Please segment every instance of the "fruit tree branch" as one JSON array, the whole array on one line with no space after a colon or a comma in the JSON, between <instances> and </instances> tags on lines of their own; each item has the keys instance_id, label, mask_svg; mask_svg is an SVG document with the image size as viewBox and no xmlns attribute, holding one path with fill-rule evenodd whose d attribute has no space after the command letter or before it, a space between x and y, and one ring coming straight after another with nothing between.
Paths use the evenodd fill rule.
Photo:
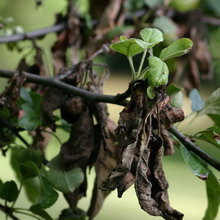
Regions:
<instances>
[{"instance_id":1,"label":"fruit tree branch","mask_svg":"<svg viewBox=\"0 0 220 220\"><path fill-rule=\"evenodd\" d=\"M126 98L130 96L130 88L129 86L128 90L121 94L114 95L110 95L98 94L76 87L65 83L61 81L54 77L50 77L40 76L25 72L21 72L26 76L26 82L29 82L46 86L48 86L59 89L66 92L72 93L85 99L91 102L102 102L115 104L125 106L127 102ZM196 145L188 138L185 136L174 127L172 127L168 129L189 151L191 151L215 168L220 171L220 162L216 160L210 156ZM3 69L0 69L0 77L11 78L14 74L19 73L16 71L7 70Z\"/></svg>"},{"instance_id":2,"label":"fruit tree branch","mask_svg":"<svg viewBox=\"0 0 220 220\"><path fill-rule=\"evenodd\" d=\"M184 135L173 126L168 129L170 133L172 133L186 148L190 151L191 151L202 159L215 168L219 171L220 171L220 162L216 160L209 155L196 145L187 137Z\"/></svg>"}]
</instances>

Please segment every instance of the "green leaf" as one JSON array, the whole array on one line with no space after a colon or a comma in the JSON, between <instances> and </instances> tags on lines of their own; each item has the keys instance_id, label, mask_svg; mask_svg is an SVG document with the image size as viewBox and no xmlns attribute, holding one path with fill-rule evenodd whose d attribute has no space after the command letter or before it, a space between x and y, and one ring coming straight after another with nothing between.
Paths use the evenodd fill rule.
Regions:
<instances>
[{"instance_id":1,"label":"green leaf","mask_svg":"<svg viewBox=\"0 0 220 220\"><path fill-rule=\"evenodd\" d=\"M31 161L26 161L28 162L21 163L20 166L20 170L22 177L25 181L25 179L33 178L39 175L39 171L35 163Z\"/></svg>"},{"instance_id":2,"label":"green leaf","mask_svg":"<svg viewBox=\"0 0 220 220\"><path fill-rule=\"evenodd\" d=\"M63 164L62 166L62 161L59 155L52 159L48 165L50 168L50 169L47 173L47 178L51 185L61 192L66 193L73 192L76 188L80 186L84 179L84 175L81 169L80 168L76 168L69 171L65 171Z\"/></svg>"},{"instance_id":3,"label":"green leaf","mask_svg":"<svg viewBox=\"0 0 220 220\"><path fill-rule=\"evenodd\" d=\"M147 77L150 86L155 87L157 87L161 85L166 85L168 82L168 77L169 71L167 65L162 60L157 57L156 57L153 56L148 58L149 64L149 66L146 71L144 76L145 80Z\"/></svg>"},{"instance_id":4,"label":"green leaf","mask_svg":"<svg viewBox=\"0 0 220 220\"><path fill-rule=\"evenodd\" d=\"M208 206L204 217L203 220L214 220L216 217L217 216L220 203L220 186L219 181L216 177L211 171L208 178L206 181L206 188L208 200Z\"/></svg>"},{"instance_id":5,"label":"green leaf","mask_svg":"<svg viewBox=\"0 0 220 220\"><path fill-rule=\"evenodd\" d=\"M1 198L9 202L14 202L17 198L19 193L16 183L13 181L8 181L3 184L2 184L0 192L0 198Z\"/></svg>"},{"instance_id":6,"label":"green leaf","mask_svg":"<svg viewBox=\"0 0 220 220\"><path fill-rule=\"evenodd\" d=\"M147 43L139 39L131 38L130 39L122 40L118 42L110 44L110 48L118 52L127 56L128 57L132 57L142 52L151 46L152 44Z\"/></svg>"},{"instance_id":7,"label":"green leaf","mask_svg":"<svg viewBox=\"0 0 220 220\"><path fill-rule=\"evenodd\" d=\"M178 38L177 37L177 36L179 28L177 26L172 19L167 16L159 16L154 19L153 24L154 27L159 29L163 32L164 36L164 39L166 43L170 43Z\"/></svg>"},{"instance_id":8,"label":"green leaf","mask_svg":"<svg viewBox=\"0 0 220 220\"><path fill-rule=\"evenodd\" d=\"M11 157L10 162L12 167L16 173L17 178L21 181L22 177L21 171L20 169L20 165L26 162L30 161L36 164L37 167L40 167L42 163L42 155L40 151L38 150L30 149L32 148L27 149L20 147L16 146L18 147L12 147L11 150ZM30 201L34 203L38 198L41 187L41 185L40 181L38 177L37 177L30 179L26 179L23 183L24 188L26 192L27 196Z\"/></svg>"},{"instance_id":9,"label":"green leaf","mask_svg":"<svg viewBox=\"0 0 220 220\"><path fill-rule=\"evenodd\" d=\"M141 30L140 33L141 38L147 43L152 43L152 46L149 47L153 47L156 43L157 44L163 41L163 35L161 31L155 28L145 28Z\"/></svg>"},{"instance_id":10,"label":"green leaf","mask_svg":"<svg viewBox=\"0 0 220 220\"><path fill-rule=\"evenodd\" d=\"M41 217L46 220L53 220L51 216L44 210L42 209L40 205L34 205L30 207L30 211L35 214L40 216Z\"/></svg>"},{"instance_id":11,"label":"green leaf","mask_svg":"<svg viewBox=\"0 0 220 220\"><path fill-rule=\"evenodd\" d=\"M220 150L220 128L216 126L212 127L211 127L206 130L198 132L198 133L194 135L195 138L201 140L205 141L219 148Z\"/></svg>"},{"instance_id":12,"label":"green leaf","mask_svg":"<svg viewBox=\"0 0 220 220\"><path fill-rule=\"evenodd\" d=\"M183 38L175 41L167 47L162 50L160 55L160 59L165 60L170 59L172 58L181 56L187 53L192 48L193 44L193 43L190 39L186 38Z\"/></svg>"},{"instance_id":13,"label":"green leaf","mask_svg":"<svg viewBox=\"0 0 220 220\"><path fill-rule=\"evenodd\" d=\"M155 94L154 87L150 86L147 88L147 94L150 99L153 99L154 98L156 93Z\"/></svg>"},{"instance_id":14,"label":"green leaf","mask_svg":"<svg viewBox=\"0 0 220 220\"><path fill-rule=\"evenodd\" d=\"M181 90L180 92L179 92L176 94L172 96L170 103L173 107L180 108L182 108L184 103L183 102L183 98Z\"/></svg>"},{"instance_id":15,"label":"green leaf","mask_svg":"<svg viewBox=\"0 0 220 220\"><path fill-rule=\"evenodd\" d=\"M181 150L183 158L185 162L191 169L194 174L199 178L203 180L205 180L207 179L210 172L206 167L207 167L207 165L204 161L197 157L192 153L186 149L182 144L181 146Z\"/></svg>"},{"instance_id":16,"label":"green leaf","mask_svg":"<svg viewBox=\"0 0 220 220\"><path fill-rule=\"evenodd\" d=\"M180 87L179 87L172 83L170 83L166 89L166 93L170 96L176 95L178 93L184 89Z\"/></svg>"},{"instance_id":17,"label":"green leaf","mask_svg":"<svg viewBox=\"0 0 220 220\"><path fill-rule=\"evenodd\" d=\"M34 92L28 91L27 89L23 88L21 88L20 94L21 98L18 103L22 110L23 108L24 112L24 116L18 121L18 125L23 128L29 131L31 131L35 130L38 126L42 124L40 107L41 108L42 99L40 95Z\"/></svg>"},{"instance_id":18,"label":"green leaf","mask_svg":"<svg viewBox=\"0 0 220 220\"><path fill-rule=\"evenodd\" d=\"M201 110L204 106L205 102L204 101L200 95L200 94L197 89L192 89L189 95L190 100L191 98L192 103L191 107L192 111L197 111Z\"/></svg>"},{"instance_id":19,"label":"green leaf","mask_svg":"<svg viewBox=\"0 0 220 220\"><path fill-rule=\"evenodd\" d=\"M59 195L53 188L50 184L48 180L44 177L40 177L41 185L41 190L39 194L38 200L36 202L37 205L41 205L39 206L44 209L48 208L54 204L57 200Z\"/></svg>"},{"instance_id":20,"label":"green leaf","mask_svg":"<svg viewBox=\"0 0 220 220\"><path fill-rule=\"evenodd\" d=\"M205 103L205 105L198 113L199 117L200 115L211 114L216 115L220 115L220 88L218 89L211 94L211 95Z\"/></svg>"},{"instance_id":21,"label":"green leaf","mask_svg":"<svg viewBox=\"0 0 220 220\"><path fill-rule=\"evenodd\" d=\"M212 119L216 126L220 127L220 115L216 115L208 114L208 116Z\"/></svg>"}]
</instances>

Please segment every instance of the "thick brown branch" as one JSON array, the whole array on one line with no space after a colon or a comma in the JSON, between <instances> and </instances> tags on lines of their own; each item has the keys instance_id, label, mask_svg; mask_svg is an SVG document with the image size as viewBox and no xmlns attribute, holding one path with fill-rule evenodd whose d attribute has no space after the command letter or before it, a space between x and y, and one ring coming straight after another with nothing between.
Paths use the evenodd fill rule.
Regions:
<instances>
[{"instance_id":1,"label":"thick brown branch","mask_svg":"<svg viewBox=\"0 0 220 220\"><path fill-rule=\"evenodd\" d=\"M24 33L25 34L19 34L8 36L6 36L0 37L0 43L6 43L20 41L24 40L29 39L39 38L49 33L56 32L58 32L67 28L67 24L63 23L61 23L53 26L37 30Z\"/></svg>"},{"instance_id":2,"label":"thick brown branch","mask_svg":"<svg viewBox=\"0 0 220 220\"><path fill-rule=\"evenodd\" d=\"M209 155L196 145L192 142L191 143L190 139L185 136L179 131L174 127L172 127L168 129L170 132L171 133L185 146L188 150L193 152L194 153L209 164L215 168L219 171L220 171L220 162L216 160Z\"/></svg>"},{"instance_id":3,"label":"thick brown branch","mask_svg":"<svg viewBox=\"0 0 220 220\"><path fill-rule=\"evenodd\" d=\"M53 87L61 90L67 92L72 93L92 102L100 102L111 103L120 105L124 105L123 101L120 96L120 95L115 96L111 95L106 95L93 93L77 87L72 86L61 81L53 77L45 77L36 75L29 73L24 72L24 73L26 77L26 82L29 82L42 85ZM0 77L9 78L10 78L15 74L19 72L9 70L1 69L0 70ZM124 98L124 93L123 96Z\"/></svg>"}]
</instances>

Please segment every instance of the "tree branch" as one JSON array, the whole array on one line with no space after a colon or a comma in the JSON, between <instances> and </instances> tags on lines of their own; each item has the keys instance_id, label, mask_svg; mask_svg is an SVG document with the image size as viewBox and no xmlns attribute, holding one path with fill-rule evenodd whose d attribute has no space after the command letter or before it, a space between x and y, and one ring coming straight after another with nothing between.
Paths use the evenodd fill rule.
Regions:
<instances>
[{"instance_id":1,"label":"tree branch","mask_svg":"<svg viewBox=\"0 0 220 220\"><path fill-rule=\"evenodd\" d=\"M194 153L209 164L215 168L219 171L220 171L220 162L216 160L209 155L196 145L192 142L191 143L190 139L185 136L173 126L168 129L168 130L190 151L192 151Z\"/></svg>"},{"instance_id":2,"label":"tree branch","mask_svg":"<svg viewBox=\"0 0 220 220\"><path fill-rule=\"evenodd\" d=\"M72 93L92 102L102 102L115 104L124 106L126 104L124 104L120 94L116 95L117 96L110 95L98 94L70 85L58 80L58 79L54 77L50 77L40 76L25 72L21 72L25 75L26 78L26 82L29 82L42 85L48 86L59 89L66 92ZM9 78L10 78L15 74L19 72L15 71L7 70L3 69L0 69L0 77ZM123 98L126 97L124 94L122 94Z\"/></svg>"},{"instance_id":3,"label":"tree branch","mask_svg":"<svg viewBox=\"0 0 220 220\"><path fill-rule=\"evenodd\" d=\"M30 73L22 72L24 73L26 77L26 81L29 82L43 85L48 86L59 89L66 92L72 93L92 102L102 102L115 104L124 106L128 103L127 102L126 98L130 96L130 85L129 87L124 93L115 95L116 96L110 95L98 94L84 90L74 86L70 85L58 80L57 78L41 76L35 75ZM209 164L213 166L215 168L220 171L220 162L211 157L192 142L191 143L190 139L185 136L174 127L172 127L168 129L188 150L193 152ZM0 70L0 77L10 78L15 74L19 72L9 70L1 69Z\"/></svg>"},{"instance_id":4,"label":"tree branch","mask_svg":"<svg viewBox=\"0 0 220 220\"><path fill-rule=\"evenodd\" d=\"M39 38L44 36L45 35L49 33L62 31L63 30L67 28L67 24L63 23L61 23L53 26L37 30L24 33L25 34L19 34L8 36L6 36L0 37L0 43L4 43L15 42L24 40L29 39Z\"/></svg>"},{"instance_id":5,"label":"tree branch","mask_svg":"<svg viewBox=\"0 0 220 220\"><path fill-rule=\"evenodd\" d=\"M0 210L1 210L8 215L11 219L15 220L19 220L19 218L17 218L17 217L13 215L13 209L12 209L8 207L6 207L1 204L0 205Z\"/></svg>"}]
</instances>

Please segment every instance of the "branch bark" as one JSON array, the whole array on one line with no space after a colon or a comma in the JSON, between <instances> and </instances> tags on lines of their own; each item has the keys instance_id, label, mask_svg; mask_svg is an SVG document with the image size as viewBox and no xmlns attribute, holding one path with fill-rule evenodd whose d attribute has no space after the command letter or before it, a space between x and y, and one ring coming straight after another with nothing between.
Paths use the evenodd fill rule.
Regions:
<instances>
[{"instance_id":1,"label":"branch bark","mask_svg":"<svg viewBox=\"0 0 220 220\"><path fill-rule=\"evenodd\" d=\"M73 86L65 83L61 81L54 77L50 77L40 76L25 72L21 72L26 76L26 82L29 82L37 84L42 85L53 87L61 90L67 92L72 93L92 102L102 102L115 104L124 106L125 104L122 99L120 94L116 95L117 96L110 95L98 94L82 89ZM0 77L9 78L11 78L14 74L18 73L17 71L13 71L4 69L0 69ZM125 96L123 93L123 100Z\"/></svg>"},{"instance_id":2,"label":"branch bark","mask_svg":"<svg viewBox=\"0 0 220 220\"><path fill-rule=\"evenodd\" d=\"M11 208L7 207L4 206L0 204L0 210L2 211L6 214L12 219L15 220L19 220L19 218L17 218L17 217L13 215L13 210Z\"/></svg>"},{"instance_id":3,"label":"branch bark","mask_svg":"<svg viewBox=\"0 0 220 220\"><path fill-rule=\"evenodd\" d=\"M188 150L193 152L194 153L209 164L215 168L219 171L220 171L220 162L216 160L209 155L196 145L188 138L179 131L173 126L168 129L170 133L171 133L185 146Z\"/></svg>"}]
</instances>

